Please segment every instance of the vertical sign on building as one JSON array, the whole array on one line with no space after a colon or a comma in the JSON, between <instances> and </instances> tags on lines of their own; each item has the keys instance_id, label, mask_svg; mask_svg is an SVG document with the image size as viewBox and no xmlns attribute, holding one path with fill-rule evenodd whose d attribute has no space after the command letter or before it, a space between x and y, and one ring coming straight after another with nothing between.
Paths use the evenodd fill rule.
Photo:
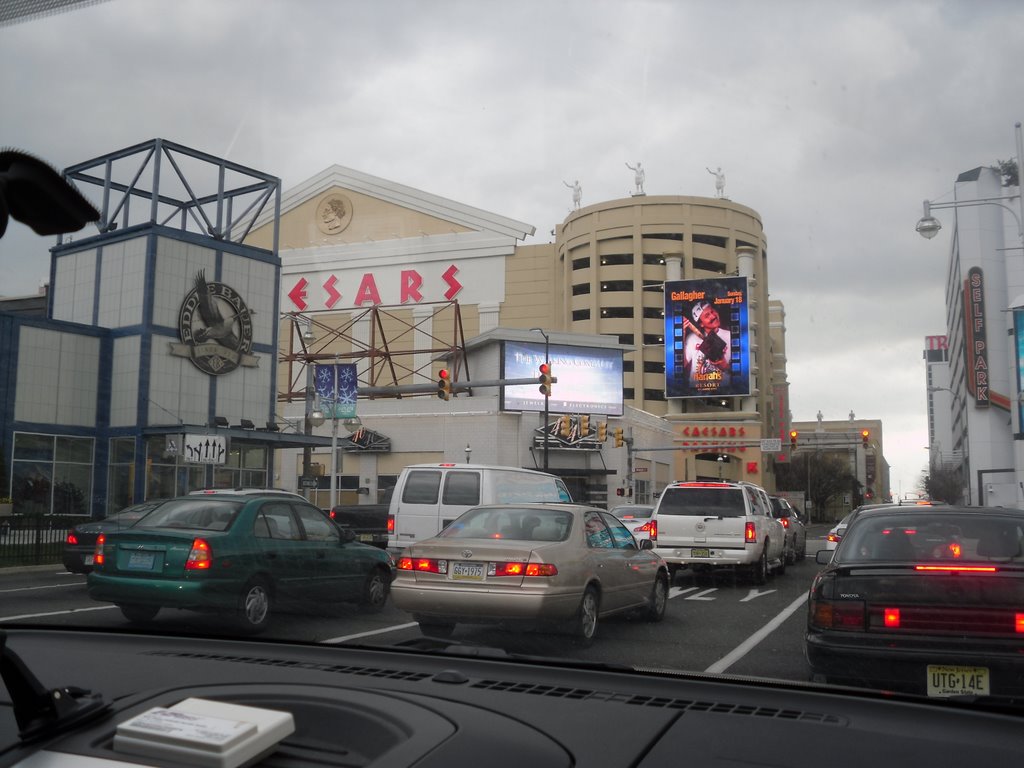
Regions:
<instances>
[{"instance_id":1,"label":"vertical sign on building","mask_svg":"<svg viewBox=\"0 0 1024 768\"><path fill-rule=\"evenodd\" d=\"M750 394L750 362L748 284L745 276L674 281L665 282L665 364L666 398L737 396Z\"/></svg>"},{"instance_id":2,"label":"vertical sign on building","mask_svg":"<svg viewBox=\"0 0 1024 768\"><path fill-rule=\"evenodd\" d=\"M982 270L978 267L973 267L969 270L965 284L965 305L964 309L965 345L968 389L974 396L976 406L984 407L990 405L988 349L984 300L984 283Z\"/></svg>"},{"instance_id":3,"label":"vertical sign on building","mask_svg":"<svg viewBox=\"0 0 1024 768\"><path fill-rule=\"evenodd\" d=\"M1024 309L1013 309L1014 346L1013 350L1017 375L1017 394L1024 392ZM1024 404L1018 396L1017 406L1018 416L1017 424L1018 432L1014 435L1015 439L1024 439Z\"/></svg>"}]
</instances>

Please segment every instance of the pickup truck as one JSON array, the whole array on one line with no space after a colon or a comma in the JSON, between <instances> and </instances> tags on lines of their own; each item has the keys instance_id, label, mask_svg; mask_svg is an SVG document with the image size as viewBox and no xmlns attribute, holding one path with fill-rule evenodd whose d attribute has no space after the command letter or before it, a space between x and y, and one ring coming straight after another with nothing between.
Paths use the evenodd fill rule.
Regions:
<instances>
[{"instance_id":1,"label":"pickup truck","mask_svg":"<svg viewBox=\"0 0 1024 768\"><path fill-rule=\"evenodd\" d=\"M329 514L337 525L344 529L350 530L358 541L383 548L387 548L388 536L388 526L389 504L370 504L366 505L336 505Z\"/></svg>"}]
</instances>

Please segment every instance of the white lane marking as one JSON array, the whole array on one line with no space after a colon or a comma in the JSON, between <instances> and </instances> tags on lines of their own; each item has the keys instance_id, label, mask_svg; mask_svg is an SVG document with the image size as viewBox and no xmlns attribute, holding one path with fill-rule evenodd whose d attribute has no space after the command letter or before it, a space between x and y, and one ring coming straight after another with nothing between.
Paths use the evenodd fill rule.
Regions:
<instances>
[{"instance_id":1,"label":"white lane marking","mask_svg":"<svg viewBox=\"0 0 1024 768\"><path fill-rule=\"evenodd\" d=\"M351 640L401 630L419 626L417 621L398 625L394 625L380 629L333 638L319 641L324 644L331 644L340 643Z\"/></svg>"},{"instance_id":2,"label":"white lane marking","mask_svg":"<svg viewBox=\"0 0 1024 768\"><path fill-rule=\"evenodd\" d=\"M717 591L717 588L710 588L689 597L685 598L687 600L714 601L716 598L711 597L704 597L704 595Z\"/></svg>"},{"instance_id":3,"label":"white lane marking","mask_svg":"<svg viewBox=\"0 0 1024 768\"><path fill-rule=\"evenodd\" d=\"M0 617L0 622L16 621L30 619L73 614L83 612L109 610L118 607L113 604L108 606L101 606L85 608L77 608L65 610L32 614L27 614L16 616Z\"/></svg>"},{"instance_id":4,"label":"white lane marking","mask_svg":"<svg viewBox=\"0 0 1024 768\"><path fill-rule=\"evenodd\" d=\"M671 587L669 593L669 599L674 598L697 590L697 587L684 588L676 587Z\"/></svg>"},{"instance_id":5,"label":"white lane marking","mask_svg":"<svg viewBox=\"0 0 1024 768\"><path fill-rule=\"evenodd\" d=\"M0 590L0 593L10 593L21 592L45 589L63 588L73 586L80 586L86 584L85 580L72 583L49 585L15 588Z\"/></svg>"},{"instance_id":6,"label":"white lane marking","mask_svg":"<svg viewBox=\"0 0 1024 768\"><path fill-rule=\"evenodd\" d=\"M750 589L747 596L741 599L740 602L747 602L757 598L758 597L767 595L778 591L773 589L762 592L760 592L756 589Z\"/></svg>"},{"instance_id":7,"label":"white lane marking","mask_svg":"<svg viewBox=\"0 0 1024 768\"><path fill-rule=\"evenodd\" d=\"M707 668L704 673L713 674L719 674L724 672L731 666L742 658L787 619L806 602L809 595L805 592L767 624L748 638L727 655Z\"/></svg>"}]
</instances>

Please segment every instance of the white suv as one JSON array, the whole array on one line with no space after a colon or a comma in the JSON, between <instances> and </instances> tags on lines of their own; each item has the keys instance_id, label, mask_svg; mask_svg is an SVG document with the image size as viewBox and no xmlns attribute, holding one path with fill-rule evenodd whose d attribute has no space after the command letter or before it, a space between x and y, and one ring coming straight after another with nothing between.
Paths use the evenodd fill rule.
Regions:
<instances>
[{"instance_id":1,"label":"white suv","mask_svg":"<svg viewBox=\"0 0 1024 768\"><path fill-rule=\"evenodd\" d=\"M704 571L727 566L747 573L756 584L764 584L770 572L784 573L786 565L784 554L785 531L781 523L770 515L771 505L767 493L757 485L744 482L676 482L665 488L658 501L654 513L658 534L655 550L668 564L672 575L682 568Z\"/></svg>"}]
</instances>

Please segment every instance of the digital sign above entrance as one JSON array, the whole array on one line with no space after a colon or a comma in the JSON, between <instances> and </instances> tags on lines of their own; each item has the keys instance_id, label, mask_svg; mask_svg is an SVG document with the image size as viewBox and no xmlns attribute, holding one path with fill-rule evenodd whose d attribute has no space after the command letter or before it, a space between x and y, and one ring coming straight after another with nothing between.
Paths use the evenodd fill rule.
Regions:
<instances>
[{"instance_id":1,"label":"digital sign above entrance","mask_svg":"<svg viewBox=\"0 0 1024 768\"><path fill-rule=\"evenodd\" d=\"M724 277L665 282L665 355L666 398L735 396L750 395L750 361L748 283L746 277Z\"/></svg>"},{"instance_id":2,"label":"digital sign above entrance","mask_svg":"<svg viewBox=\"0 0 1024 768\"><path fill-rule=\"evenodd\" d=\"M551 344L548 350L551 372L555 380L548 405L550 412L619 415L623 414L623 367L621 350ZM536 378L539 367L545 360L545 345L541 343L529 343L505 341L503 345L502 366L502 378L511 379ZM500 407L504 410L544 412L545 406L539 384L503 386Z\"/></svg>"}]
</instances>

